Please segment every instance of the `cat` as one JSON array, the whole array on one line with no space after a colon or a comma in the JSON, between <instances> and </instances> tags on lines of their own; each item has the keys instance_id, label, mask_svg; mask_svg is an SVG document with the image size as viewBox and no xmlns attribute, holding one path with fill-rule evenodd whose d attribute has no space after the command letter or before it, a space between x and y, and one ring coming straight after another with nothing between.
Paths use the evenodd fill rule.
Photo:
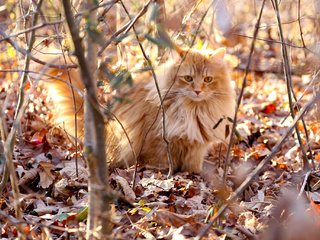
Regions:
<instances>
[{"instance_id":1,"label":"cat","mask_svg":"<svg viewBox=\"0 0 320 240\"><path fill-rule=\"evenodd\" d=\"M157 81L159 85L159 90L163 99L162 103L165 115L166 138L169 142L169 150L172 160L174 172L183 171L197 174L201 172L205 156L212 144L227 141L225 130L228 123L226 119L233 117L235 110L235 92L231 83L230 71L224 59L226 49L222 48L214 50L198 50L192 49L184 50L177 47L177 54L170 58L156 70ZM160 168L168 167L167 144L163 138L163 127L162 112L160 108L160 100L153 77L137 78L132 87L127 91L125 97L130 100L115 104L113 113L121 123L111 119L106 125L108 161L112 167L121 167L133 165L137 156L140 164L145 164ZM60 121L70 134L74 134L74 110L70 88L67 84L55 80L47 83L48 93L59 108L56 112L56 118ZM82 99L78 92L74 91L75 96L78 122L78 136L83 137L83 126ZM70 78L78 90L84 88L79 77L78 70L69 70ZM49 69L47 73L69 81L68 70Z\"/></svg>"}]
</instances>

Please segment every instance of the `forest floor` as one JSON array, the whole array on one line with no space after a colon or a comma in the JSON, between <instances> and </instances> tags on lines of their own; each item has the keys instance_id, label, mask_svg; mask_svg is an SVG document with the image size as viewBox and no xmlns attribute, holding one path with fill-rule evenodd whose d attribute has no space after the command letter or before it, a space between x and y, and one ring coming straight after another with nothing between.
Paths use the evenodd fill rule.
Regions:
<instances>
[{"instance_id":1,"label":"forest floor","mask_svg":"<svg viewBox=\"0 0 320 240\"><path fill-rule=\"evenodd\" d=\"M253 73L248 74L248 81L238 115L236 142L232 150L232 156L226 184L223 184L224 159L227 147L219 145L214 147L205 163L204 171L200 176L186 173L177 173L169 180L164 173L156 169L138 168L135 189L132 188L134 169L114 169L109 178L109 183L118 195L114 197L113 211L114 239L188 239L199 235L207 225L206 221L226 202L228 197L243 181L259 162L271 153L273 147L282 137L292 122L289 112L289 105L286 84L281 73ZM87 183L88 173L81 154L78 154L78 175L76 171L75 147L64 136L61 130L50 125L51 114L45 102L46 97L36 92L31 98L22 123L22 133L19 137L14 153L14 159L21 195L21 200L24 222L19 222L15 219L10 182L2 192L0 199L0 211L1 239L7 238L11 239L17 236L17 224L21 224L26 234L35 240L39 234L56 239L81 239L85 234L87 213L88 187ZM303 158L299 144L295 135L291 134L280 150L260 175L256 176L247 187L217 220L206 234L204 239L272 239L272 234L276 231L281 231L282 239L320 239L319 233L315 230L320 224L320 208L317 204L320 200L320 174L316 171L303 171ZM319 124L311 113L305 116L310 141L302 133L302 140L306 149L307 141L312 150L315 166L319 165L320 157ZM10 127L13 121L14 105L9 102L14 102L9 75L2 75L0 81L0 101L7 100L6 120ZM303 96L299 103L302 107L313 94L312 88L308 87L311 76L293 76L294 91L298 99ZM234 70L232 75L239 90L244 76L244 71ZM309 229L310 236L302 235L301 229ZM299 121L298 128L303 133L303 125ZM310 152L307 157L311 159Z\"/></svg>"}]
</instances>

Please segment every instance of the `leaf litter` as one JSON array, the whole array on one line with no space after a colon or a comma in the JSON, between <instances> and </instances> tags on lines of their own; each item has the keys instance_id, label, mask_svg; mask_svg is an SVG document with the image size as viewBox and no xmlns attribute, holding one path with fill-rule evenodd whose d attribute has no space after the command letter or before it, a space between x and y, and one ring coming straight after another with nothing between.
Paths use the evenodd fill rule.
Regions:
<instances>
[{"instance_id":1,"label":"leaf litter","mask_svg":"<svg viewBox=\"0 0 320 240\"><path fill-rule=\"evenodd\" d=\"M114 239L121 239L188 239L198 235L205 226L207 215L214 214L225 201L229 195L244 179L247 173L253 168L267 155L288 126L286 122L281 123L288 109L284 82L272 75L267 75L268 81L257 80L249 83L244 99L244 103L239 112L240 119L237 128L237 143L234 147L231 164L231 169L228 175L227 185L222 185L223 163L226 147L215 146L205 163L205 170L201 176L184 173L176 173L172 179L167 179L165 174L154 169L138 168L137 185L132 190L132 180L134 169L116 169L110 176L109 181L113 189L123 196L125 202L118 200L114 210ZM74 146L67 144L58 130L50 126L46 117L39 119L33 114L47 116L48 110L39 106L38 110L33 109L33 113L27 113L26 131L24 133L25 142L19 144L15 151L15 161L20 187L22 191L24 218L29 228L29 235L32 236L41 231L41 226L47 226L54 238L69 231L70 239L75 239L84 234L83 224L86 220L86 207L88 195L87 183L88 173L83 161L79 155L78 176L76 175L75 166ZM208 233L207 239L242 239L261 236L270 232L273 226L272 217L280 199L286 197L283 191L301 186L303 176L298 176L302 165L300 147L292 135L282 147L280 151L261 176L257 177L239 198L237 202L231 205ZM314 219L319 219L320 174L316 172L309 176L305 189L310 203L308 208L303 200L295 204L306 207L302 210L290 209L292 216L288 216L285 224L297 224L296 214L312 215ZM13 209L9 185L3 193L0 200L2 220L4 215L12 215ZM11 238L16 236L15 225L9 221L2 226L1 238ZM311 144L315 152L315 162L319 165L320 147L319 142L315 141ZM311 139L319 134L319 126L313 122L309 130ZM257 89L263 83L265 91L257 95L250 89ZM235 72L236 81L241 81L241 72ZM81 212L83 217L76 218ZM8 121L13 116L7 115ZM272 97L273 91L278 93Z\"/></svg>"},{"instance_id":2,"label":"leaf litter","mask_svg":"<svg viewBox=\"0 0 320 240\"><path fill-rule=\"evenodd\" d=\"M205 162L204 171L200 176L187 173L178 173L168 180L164 171L142 167L138 168L135 189L132 188L133 168L125 169L116 169L110 174L109 181L111 188L120 195L113 207L113 239L190 239L200 234L206 225L206 220L217 212L220 206L224 204L229 196L243 181L248 174L265 157L269 155L272 148L285 132L292 120L288 117L289 107L285 82L279 74L272 73L273 69L268 69L275 65L270 60L268 64L261 64L253 67L265 73L249 74L249 83L245 90L243 101L239 111L235 145L232 150L231 167L228 173L226 185L223 184L223 164L227 147L219 145L212 148ZM44 102L44 97L38 93L34 93L23 121L23 141L17 144L14 154L14 161L21 191L21 198L25 231L31 239L35 239L45 229L49 229L52 238L78 239L85 236L85 226L87 218L88 187L87 182L89 175L81 155L78 154L78 175L76 171L75 148L64 136L63 130L49 124L52 115ZM205 239L274 239L273 232L281 232L280 239L319 239L320 209L320 171L313 171L307 176L302 170L302 159L301 150L295 135L291 135L276 156L264 170L262 174L256 177L244 192L238 196L238 200L232 204L228 208L208 232ZM8 183L0 198L0 210L1 238L16 239L17 233L11 187ZM305 117L308 127L309 143L316 165L320 164L320 128L319 121L315 121L315 111ZM302 105L313 95L311 91L304 91L311 77L298 75L293 77L295 93L299 96L305 95L298 104ZM0 81L0 100L8 99L7 102L14 102L14 90L4 81ZM235 85L239 88L244 75L243 71L235 69L232 73ZM14 110L13 104L6 107L6 123L12 126ZM236 69L241 68L244 53L229 56L241 61ZM257 50L257 63L267 59ZM308 228L308 238L304 235ZM304 144L307 139L303 136Z\"/></svg>"}]
</instances>

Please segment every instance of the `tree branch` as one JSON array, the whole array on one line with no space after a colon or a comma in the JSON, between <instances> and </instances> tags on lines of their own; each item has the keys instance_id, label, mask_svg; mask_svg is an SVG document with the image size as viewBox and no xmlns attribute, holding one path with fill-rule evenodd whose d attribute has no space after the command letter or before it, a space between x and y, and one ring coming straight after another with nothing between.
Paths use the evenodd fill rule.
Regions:
<instances>
[{"instance_id":1,"label":"tree branch","mask_svg":"<svg viewBox=\"0 0 320 240\"><path fill-rule=\"evenodd\" d=\"M246 68L245 75L243 79L242 85L239 97L238 98L234 116L233 121L232 129L231 131L229 143L226 155L224 169L223 179L224 183L226 181L227 173L230 161L230 155L234 142L234 137L236 130L237 119L237 115L242 99L245 87L246 87L247 78L249 71L250 66L252 59L253 52L255 47L256 38L258 34L259 30L260 23L263 11L265 4L265 0L263 0L257 20L254 31L253 39L251 44L250 51Z\"/></svg>"},{"instance_id":2,"label":"tree branch","mask_svg":"<svg viewBox=\"0 0 320 240\"><path fill-rule=\"evenodd\" d=\"M90 174L89 183L89 217L87 225L87 239L95 238L96 234L107 239L112 229L110 218L109 205L110 198L109 194L108 177L108 172L106 164L106 154L105 139L106 135L103 116L97 106L99 106L96 93L95 81L93 77L95 67L96 52L94 43L88 33L87 45L87 60L85 57L84 51L78 28L75 23L71 5L69 0L62 1L67 23L71 34L75 49L75 54L78 60L82 80L87 91L85 95L85 152ZM94 24L86 26L89 32L91 27L96 23L92 12L86 18L87 24ZM87 7L90 9L96 5L93 0L87 0Z\"/></svg>"}]
</instances>

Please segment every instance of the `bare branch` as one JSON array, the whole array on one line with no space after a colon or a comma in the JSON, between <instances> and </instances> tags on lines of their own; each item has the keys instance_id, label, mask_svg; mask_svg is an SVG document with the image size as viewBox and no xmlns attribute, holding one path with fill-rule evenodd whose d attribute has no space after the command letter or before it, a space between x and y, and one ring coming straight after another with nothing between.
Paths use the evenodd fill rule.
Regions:
<instances>
[{"instance_id":1,"label":"bare branch","mask_svg":"<svg viewBox=\"0 0 320 240\"><path fill-rule=\"evenodd\" d=\"M290 112L293 119L295 116L292 97L297 101L297 100L293 91L292 85L291 72L291 67L289 61L289 59L286 46L287 45L283 44L284 40L279 9L278 2L278 0L273 0L272 2L275 10L276 18L277 19L280 38L281 43L282 42L281 46L283 63L284 75L286 81L288 98L289 102L290 110ZM306 152L304 148L298 127L296 125L295 129L297 137L303 156L304 164L304 168L305 170L309 170L309 166L308 159ZM307 136L307 132L305 124L304 125L305 131ZM301 120L303 121L303 116Z\"/></svg>"},{"instance_id":2,"label":"bare branch","mask_svg":"<svg viewBox=\"0 0 320 240\"><path fill-rule=\"evenodd\" d=\"M234 136L236 129L237 119L237 115L242 99L245 87L246 87L247 78L249 71L250 66L252 59L253 52L255 47L256 38L258 34L259 30L260 23L263 11L265 4L265 0L263 0L257 20L254 31L253 39L251 44L250 51L246 68L245 75L243 79L242 85L239 97L238 98L237 105L235 110L235 114L233 120L232 130L231 131L229 143L225 160L224 170L223 179L224 183L226 181L227 173L230 161L230 155L234 142Z\"/></svg>"},{"instance_id":3,"label":"bare branch","mask_svg":"<svg viewBox=\"0 0 320 240\"><path fill-rule=\"evenodd\" d=\"M35 57L29 52L23 48L19 47L17 43L12 40L11 37L7 36L6 33L0 30L0 35L2 35L6 41L7 42L19 52L23 55L25 56L29 56L31 60L38 63L42 65L46 65L48 67L61 69L76 68L77 68L77 65L75 64L52 64L48 65L48 63L41 60Z\"/></svg>"},{"instance_id":4,"label":"bare branch","mask_svg":"<svg viewBox=\"0 0 320 240\"><path fill-rule=\"evenodd\" d=\"M300 33L301 40L304 48L306 48L306 45L304 40L302 27L301 22L301 0L298 0L298 22Z\"/></svg>"},{"instance_id":5,"label":"bare branch","mask_svg":"<svg viewBox=\"0 0 320 240\"><path fill-rule=\"evenodd\" d=\"M58 20L60 21L51 22L47 22L37 25L34 26L19 32L9 36L5 37L1 39L0 38L0 43L4 41L6 41L10 39L29 32L33 32L38 29L43 28L50 25L54 25L63 23L63 20ZM38 11L36 11L35 15L37 15Z\"/></svg>"},{"instance_id":6,"label":"bare branch","mask_svg":"<svg viewBox=\"0 0 320 240\"><path fill-rule=\"evenodd\" d=\"M112 41L114 41L115 37L116 37L122 33L126 34L127 33L129 32L131 28L133 28L134 25L140 17L142 17L147 11L148 7L152 0L149 0L143 7L135 17L132 20L130 16L130 21L117 31L115 32L105 44L98 52L98 56L101 56L104 50L109 46Z\"/></svg>"},{"instance_id":7,"label":"bare branch","mask_svg":"<svg viewBox=\"0 0 320 240\"><path fill-rule=\"evenodd\" d=\"M108 170L106 164L105 129L103 116L97 106L99 106L96 94L95 82L93 76L93 70L91 70L95 62L96 54L95 44L89 36L87 40L87 53L88 59L85 58L84 50L82 46L82 42L79 34L79 30L75 23L71 5L69 0L63 1L63 6L67 22L75 48L75 53L80 67L81 77L87 91L85 95L85 152L90 174L89 183L89 219L87 225L87 238L89 239L94 238L94 234L102 235L104 239L107 238L111 231L112 227L110 219L109 202L105 198L110 198L109 194L108 175ZM95 20L91 13L87 17L87 24L95 24ZM87 7L91 9L95 5L94 1L88 0L87 3Z\"/></svg>"},{"instance_id":8,"label":"bare branch","mask_svg":"<svg viewBox=\"0 0 320 240\"><path fill-rule=\"evenodd\" d=\"M173 173L173 163L171 154L170 149L170 143L168 139L167 140L166 132L165 111L163 105L163 101L157 79L152 63L150 59L147 55L140 41L134 25L132 24L131 23L131 27L132 27L138 43L141 51L144 57L147 62L152 74L155 85L159 98L160 102L160 106L162 113L162 135L163 139L166 144L167 155L168 159L169 167L169 171L168 176L171 177ZM120 0L120 2L130 20L131 20L131 18L129 13L122 0ZM135 169L134 179L133 181L135 182L137 168L138 162L137 163L138 158L136 158ZM133 24L137 20L139 15L137 15L135 19L132 20ZM148 6L151 1L149 1L145 6L146 12ZM128 31L130 28L130 24L127 29ZM141 14L144 11L140 11Z\"/></svg>"}]
</instances>

